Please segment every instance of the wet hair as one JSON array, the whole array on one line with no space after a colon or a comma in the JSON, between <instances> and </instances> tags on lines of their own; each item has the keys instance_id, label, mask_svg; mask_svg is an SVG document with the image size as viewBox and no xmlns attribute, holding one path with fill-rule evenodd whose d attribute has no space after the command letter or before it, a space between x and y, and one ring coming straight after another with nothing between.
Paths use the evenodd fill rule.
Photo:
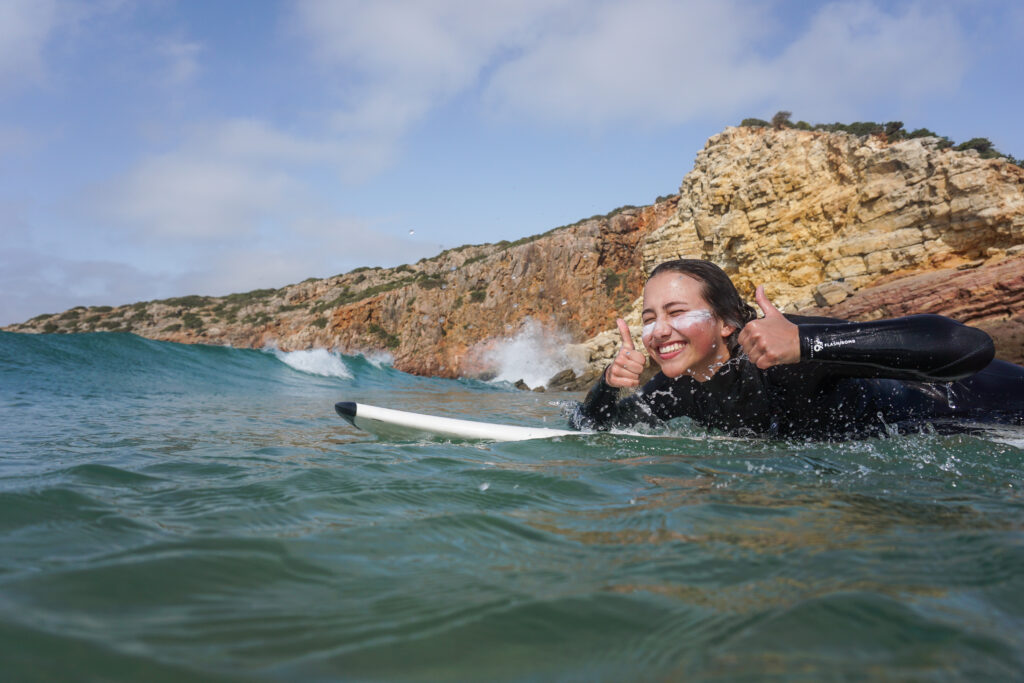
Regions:
<instances>
[{"instance_id":1,"label":"wet hair","mask_svg":"<svg viewBox=\"0 0 1024 683\"><path fill-rule=\"evenodd\" d=\"M708 261L696 259L679 259L664 262L655 267L649 275L648 280L659 274L666 272L679 273L693 278L701 283L701 294L710 307L716 318L736 329L727 339L726 343L731 353L735 355L738 348L738 334L745 324L757 317L756 310L742 299L728 275L717 265Z\"/></svg>"}]
</instances>

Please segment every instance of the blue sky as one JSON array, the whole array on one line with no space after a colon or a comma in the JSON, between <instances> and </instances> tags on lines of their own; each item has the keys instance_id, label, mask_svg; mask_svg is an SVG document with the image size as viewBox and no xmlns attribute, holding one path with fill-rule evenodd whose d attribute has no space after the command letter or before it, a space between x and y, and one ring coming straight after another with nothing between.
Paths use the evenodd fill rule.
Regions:
<instances>
[{"instance_id":1,"label":"blue sky","mask_svg":"<svg viewBox=\"0 0 1024 683\"><path fill-rule=\"evenodd\" d=\"M365 265L398 265L457 245L519 238L626 204L645 204L676 190L708 136L749 116L767 118L782 108L807 121L903 120L909 128L926 127L959 141L985 135L1006 153L1024 157L1023 2L992 0L801 2L794 0L403 0L343 1L0 0L0 325L79 305L116 304L195 293L217 295L332 275Z\"/></svg>"}]
</instances>

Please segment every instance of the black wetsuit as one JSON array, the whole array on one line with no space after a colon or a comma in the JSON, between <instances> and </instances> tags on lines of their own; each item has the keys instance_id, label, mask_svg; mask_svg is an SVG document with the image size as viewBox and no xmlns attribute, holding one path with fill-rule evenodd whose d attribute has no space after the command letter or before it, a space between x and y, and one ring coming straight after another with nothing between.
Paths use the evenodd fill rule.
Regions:
<instances>
[{"instance_id":1,"label":"black wetsuit","mask_svg":"<svg viewBox=\"0 0 1024 683\"><path fill-rule=\"evenodd\" d=\"M993 359L995 349L988 334L938 315L920 315L865 323L787 315L800 328L801 362L761 370L745 358L733 358L704 383L685 375L671 380L660 372L634 394L619 400L619 390L607 384L603 376L569 418L575 429L627 428L640 424L655 426L673 418L687 415L698 423L734 434L786 438L844 438L875 435L893 429L918 429L928 422L943 431L959 431L966 422L1024 424L1024 367Z\"/></svg>"}]
</instances>

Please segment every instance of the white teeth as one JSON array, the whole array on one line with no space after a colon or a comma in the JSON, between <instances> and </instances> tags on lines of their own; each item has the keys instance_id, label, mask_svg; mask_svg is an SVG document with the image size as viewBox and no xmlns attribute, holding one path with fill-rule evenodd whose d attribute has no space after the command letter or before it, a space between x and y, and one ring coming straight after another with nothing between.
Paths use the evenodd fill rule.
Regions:
<instances>
[{"instance_id":1,"label":"white teeth","mask_svg":"<svg viewBox=\"0 0 1024 683\"><path fill-rule=\"evenodd\" d=\"M685 346L681 343L677 342L663 346L659 348L659 353L664 354L674 352L681 349Z\"/></svg>"}]
</instances>

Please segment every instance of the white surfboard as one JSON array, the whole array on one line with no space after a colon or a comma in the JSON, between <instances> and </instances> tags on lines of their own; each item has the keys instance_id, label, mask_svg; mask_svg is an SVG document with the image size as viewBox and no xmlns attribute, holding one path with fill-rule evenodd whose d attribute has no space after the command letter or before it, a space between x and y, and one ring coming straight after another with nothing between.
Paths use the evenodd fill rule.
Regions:
<instances>
[{"instance_id":1,"label":"white surfboard","mask_svg":"<svg viewBox=\"0 0 1024 683\"><path fill-rule=\"evenodd\" d=\"M334 405L337 413L355 427L384 438L415 439L457 439L502 442L568 436L577 436L582 433L577 431L510 425L449 418L384 408L355 402L339 402Z\"/></svg>"}]
</instances>

